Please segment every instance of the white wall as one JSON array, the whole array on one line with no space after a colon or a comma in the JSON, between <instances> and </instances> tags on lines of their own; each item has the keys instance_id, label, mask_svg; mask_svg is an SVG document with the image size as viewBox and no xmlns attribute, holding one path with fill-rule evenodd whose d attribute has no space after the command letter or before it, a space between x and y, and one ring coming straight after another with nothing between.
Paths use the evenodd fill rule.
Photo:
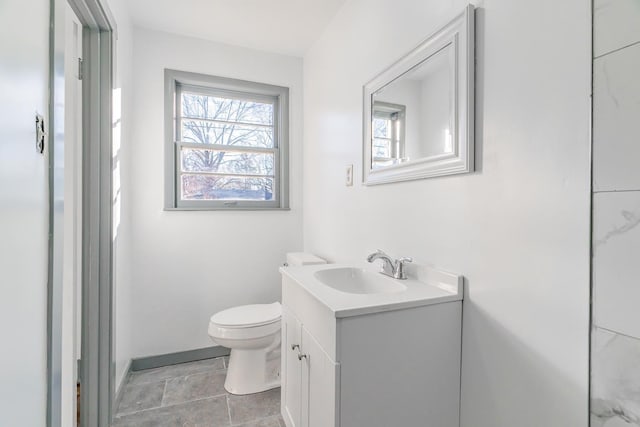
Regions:
<instances>
[{"instance_id":1,"label":"white wall","mask_svg":"<svg viewBox=\"0 0 640 427\"><path fill-rule=\"evenodd\" d=\"M356 175L361 173L362 85L464 8L464 0L350 0L304 58L304 243L305 249L335 261L361 261L378 246L394 255L414 256L415 261L464 274L469 282L464 305L462 404L463 427L553 427L586 426L588 414L589 250L589 165L590 19L589 3L577 0L560 1L484 0L477 15L477 119L478 171L472 174L371 187L343 185L345 165L356 164Z\"/></svg>"},{"instance_id":2,"label":"white wall","mask_svg":"<svg viewBox=\"0 0 640 427\"><path fill-rule=\"evenodd\" d=\"M46 417L47 293L48 203L48 156L35 153L35 112L48 116L49 2L42 0L10 0L0 3L0 99L0 235L2 239L0 246L0 335L2 339L0 356L0 426L44 426Z\"/></svg>"},{"instance_id":3,"label":"white wall","mask_svg":"<svg viewBox=\"0 0 640 427\"><path fill-rule=\"evenodd\" d=\"M129 325L121 325L130 332L131 357L146 356L213 346L207 334L208 318L219 310L242 304L271 302L280 298L280 278L277 267L284 262L285 252L302 248L301 186L302 88L302 59L267 53L136 28L134 32L134 71L133 124L129 165L123 161L124 175L123 188L128 185L131 220L129 229L131 244L127 258L119 260L119 266L126 262L131 274L128 284L132 311ZM164 155L164 68L236 78L290 87L290 105L291 211L163 211Z\"/></svg>"}]
</instances>

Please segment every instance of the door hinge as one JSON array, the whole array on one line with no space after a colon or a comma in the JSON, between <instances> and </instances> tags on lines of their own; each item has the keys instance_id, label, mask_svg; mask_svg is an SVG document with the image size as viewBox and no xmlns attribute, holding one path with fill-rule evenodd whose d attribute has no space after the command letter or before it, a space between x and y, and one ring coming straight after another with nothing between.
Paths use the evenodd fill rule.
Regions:
<instances>
[{"instance_id":1,"label":"door hinge","mask_svg":"<svg viewBox=\"0 0 640 427\"><path fill-rule=\"evenodd\" d=\"M83 72L83 60L82 58L78 58L78 80L83 80L84 73Z\"/></svg>"},{"instance_id":2,"label":"door hinge","mask_svg":"<svg viewBox=\"0 0 640 427\"><path fill-rule=\"evenodd\" d=\"M47 134L44 117L42 115L36 114L35 120L36 130L36 149L39 154L44 154L45 142Z\"/></svg>"},{"instance_id":3,"label":"door hinge","mask_svg":"<svg viewBox=\"0 0 640 427\"><path fill-rule=\"evenodd\" d=\"M78 359L77 361L76 370L77 368L76 374L77 372L77 381L80 382L81 382L82 374L82 359Z\"/></svg>"}]
</instances>

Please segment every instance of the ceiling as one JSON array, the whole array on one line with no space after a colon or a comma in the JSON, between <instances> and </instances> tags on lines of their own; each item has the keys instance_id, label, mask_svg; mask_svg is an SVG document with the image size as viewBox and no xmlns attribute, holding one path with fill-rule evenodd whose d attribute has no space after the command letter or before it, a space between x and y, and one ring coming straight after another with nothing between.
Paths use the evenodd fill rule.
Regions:
<instances>
[{"instance_id":1,"label":"ceiling","mask_svg":"<svg viewBox=\"0 0 640 427\"><path fill-rule=\"evenodd\" d=\"M126 2L135 26L201 38L218 42L273 52L297 56L302 56L318 37L346 0L161 0L130 0Z\"/></svg>"}]
</instances>

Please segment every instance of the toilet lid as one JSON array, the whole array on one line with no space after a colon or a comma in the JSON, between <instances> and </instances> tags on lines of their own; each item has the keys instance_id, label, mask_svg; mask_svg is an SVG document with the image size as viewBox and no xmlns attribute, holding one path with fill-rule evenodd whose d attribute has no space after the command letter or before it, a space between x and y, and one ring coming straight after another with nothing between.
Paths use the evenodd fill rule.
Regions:
<instances>
[{"instance_id":1,"label":"toilet lid","mask_svg":"<svg viewBox=\"0 0 640 427\"><path fill-rule=\"evenodd\" d=\"M279 321L281 317L281 306L279 302L271 304L257 304L234 307L217 313L211 317L210 321L215 324L224 327L233 328L261 326Z\"/></svg>"}]
</instances>

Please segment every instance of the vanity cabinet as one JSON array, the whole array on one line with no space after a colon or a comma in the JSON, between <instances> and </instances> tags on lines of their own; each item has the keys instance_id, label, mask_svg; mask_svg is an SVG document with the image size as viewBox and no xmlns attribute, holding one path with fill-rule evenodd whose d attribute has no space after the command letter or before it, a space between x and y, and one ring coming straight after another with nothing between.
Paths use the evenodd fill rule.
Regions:
<instances>
[{"instance_id":1,"label":"vanity cabinet","mask_svg":"<svg viewBox=\"0 0 640 427\"><path fill-rule=\"evenodd\" d=\"M302 273L297 278L295 268L283 269L282 294L283 309L282 322L282 369L281 412L287 427L459 427L461 332L462 300L440 300L436 303L394 309L388 305L355 310L341 310L321 295L309 290Z\"/></svg>"},{"instance_id":2,"label":"vanity cabinet","mask_svg":"<svg viewBox=\"0 0 640 427\"><path fill-rule=\"evenodd\" d=\"M289 427L316 427L336 425L336 381L339 371L339 365L330 358L304 326L286 306L283 308L282 327L283 338L282 365L282 413Z\"/></svg>"}]
</instances>

